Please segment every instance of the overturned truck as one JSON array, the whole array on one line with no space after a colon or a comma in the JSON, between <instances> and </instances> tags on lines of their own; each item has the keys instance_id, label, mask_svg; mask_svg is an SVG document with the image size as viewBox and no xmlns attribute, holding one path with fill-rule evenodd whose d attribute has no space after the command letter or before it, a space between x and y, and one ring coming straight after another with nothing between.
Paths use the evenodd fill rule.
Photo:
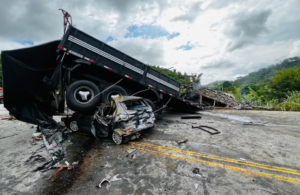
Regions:
<instances>
[{"instance_id":1,"label":"overturned truck","mask_svg":"<svg viewBox=\"0 0 300 195\"><path fill-rule=\"evenodd\" d=\"M196 110L201 108L198 102L194 102L181 98L180 94L181 84L169 77L153 69L149 66L91 36L76 28L70 24L64 33L63 39L28 48L6 51L2 51L2 57L4 104L5 108L19 120L39 125L44 128L59 128L57 123L52 119L53 115L66 115L66 106L81 116L94 116L96 111L102 103L110 103L112 96L120 96L135 95L146 99L147 103L152 106L153 110L157 110L157 117L161 117L163 108L167 105L174 108L178 107L182 107Z\"/></svg>"}]
</instances>

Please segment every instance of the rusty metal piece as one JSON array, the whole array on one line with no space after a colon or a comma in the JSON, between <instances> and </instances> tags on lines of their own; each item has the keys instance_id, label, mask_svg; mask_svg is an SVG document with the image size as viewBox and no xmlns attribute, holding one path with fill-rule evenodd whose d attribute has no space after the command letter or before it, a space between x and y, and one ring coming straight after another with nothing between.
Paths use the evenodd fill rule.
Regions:
<instances>
[{"instance_id":1,"label":"rusty metal piece","mask_svg":"<svg viewBox=\"0 0 300 195\"><path fill-rule=\"evenodd\" d=\"M60 168L51 175L48 179L50 179L52 177L65 168L69 166L66 165L59 165Z\"/></svg>"},{"instance_id":2,"label":"rusty metal piece","mask_svg":"<svg viewBox=\"0 0 300 195\"><path fill-rule=\"evenodd\" d=\"M61 11L62 11L63 15L63 19L64 33L64 35L67 29L68 24L72 26L72 18L70 14L66 11L62 9L58 9Z\"/></svg>"}]
</instances>

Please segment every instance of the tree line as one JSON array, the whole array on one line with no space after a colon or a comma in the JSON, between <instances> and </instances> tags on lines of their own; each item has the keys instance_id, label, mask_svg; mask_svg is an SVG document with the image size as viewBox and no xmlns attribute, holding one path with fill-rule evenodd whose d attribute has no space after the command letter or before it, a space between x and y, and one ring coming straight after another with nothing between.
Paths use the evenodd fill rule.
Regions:
<instances>
[{"instance_id":1,"label":"tree line","mask_svg":"<svg viewBox=\"0 0 300 195\"><path fill-rule=\"evenodd\" d=\"M214 87L214 89L219 90L223 90L234 95L238 100L243 102L247 101L256 106L269 106L276 110L296 111L300 111L300 58L296 57L287 59L280 63L251 73L244 77L239 78L234 81L224 81L216 85L209 85Z\"/></svg>"}]
</instances>

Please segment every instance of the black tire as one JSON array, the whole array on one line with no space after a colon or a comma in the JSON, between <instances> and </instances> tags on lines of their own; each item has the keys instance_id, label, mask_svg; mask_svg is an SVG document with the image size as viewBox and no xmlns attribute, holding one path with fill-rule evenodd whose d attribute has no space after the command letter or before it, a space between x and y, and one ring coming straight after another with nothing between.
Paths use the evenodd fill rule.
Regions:
<instances>
[{"instance_id":1,"label":"black tire","mask_svg":"<svg viewBox=\"0 0 300 195\"><path fill-rule=\"evenodd\" d=\"M101 97L101 101L105 103L109 103L111 101L111 97L112 95L127 96L127 93L125 89L117 85L114 86L108 89L103 93Z\"/></svg>"},{"instance_id":2,"label":"black tire","mask_svg":"<svg viewBox=\"0 0 300 195\"><path fill-rule=\"evenodd\" d=\"M162 120L163 118L163 109L155 113L155 116L157 120Z\"/></svg>"},{"instance_id":3,"label":"black tire","mask_svg":"<svg viewBox=\"0 0 300 195\"><path fill-rule=\"evenodd\" d=\"M114 131L112 134L112 138L115 144L119 145L123 143L124 139L123 140L123 136L121 136L118 132Z\"/></svg>"},{"instance_id":4,"label":"black tire","mask_svg":"<svg viewBox=\"0 0 300 195\"><path fill-rule=\"evenodd\" d=\"M76 119L72 117L67 119L64 121L64 123L66 127L74 132L79 131L79 128L76 120L74 120Z\"/></svg>"},{"instance_id":5,"label":"black tire","mask_svg":"<svg viewBox=\"0 0 300 195\"><path fill-rule=\"evenodd\" d=\"M67 104L70 109L74 111L89 111L95 109L98 104L100 100L100 95L97 95L100 93L98 87L93 83L89 81L85 80L80 80L73 83L69 86L67 90L66 95ZM89 94L86 94L80 95L80 92L89 92Z\"/></svg>"},{"instance_id":6,"label":"black tire","mask_svg":"<svg viewBox=\"0 0 300 195\"><path fill-rule=\"evenodd\" d=\"M157 110L158 109L150 99L144 99L152 108L153 112ZM160 111L153 113L155 114L155 118L158 120L162 119L162 110L158 110Z\"/></svg>"},{"instance_id":7,"label":"black tire","mask_svg":"<svg viewBox=\"0 0 300 195\"><path fill-rule=\"evenodd\" d=\"M4 98L0 99L0 104L4 104L4 99L2 99Z\"/></svg>"},{"instance_id":8,"label":"black tire","mask_svg":"<svg viewBox=\"0 0 300 195\"><path fill-rule=\"evenodd\" d=\"M152 108L153 111L155 111L155 106L153 102L149 99L144 99Z\"/></svg>"}]
</instances>

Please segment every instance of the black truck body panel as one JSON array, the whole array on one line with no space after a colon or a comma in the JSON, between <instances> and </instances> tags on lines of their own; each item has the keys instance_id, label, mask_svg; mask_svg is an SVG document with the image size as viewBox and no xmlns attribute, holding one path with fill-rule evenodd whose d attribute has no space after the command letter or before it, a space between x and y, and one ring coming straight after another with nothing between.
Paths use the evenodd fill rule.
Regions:
<instances>
[{"instance_id":1,"label":"black truck body panel","mask_svg":"<svg viewBox=\"0 0 300 195\"><path fill-rule=\"evenodd\" d=\"M74 27L70 26L67 31L62 40L59 48L67 51L71 54L76 56L90 61L95 64L118 74L121 76L126 77L145 86L150 87L163 93L169 96L172 96L178 98L180 97L180 83L161 73L155 70L149 66L133 58L95 38L79 30Z\"/></svg>"},{"instance_id":2,"label":"black truck body panel","mask_svg":"<svg viewBox=\"0 0 300 195\"><path fill-rule=\"evenodd\" d=\"M51 77L51 76L56 68L57 46L60 42L60 40L50 42L36 46L8 51L2 51L2 61L3 83L3 88L4 106L9 112L19 120L30 123L39 125L45 128L54 128L58 125L52 118L53 112L52 114L51 102L53 95L43 80L45 76Z\"/></svg>"}]
</instances>

